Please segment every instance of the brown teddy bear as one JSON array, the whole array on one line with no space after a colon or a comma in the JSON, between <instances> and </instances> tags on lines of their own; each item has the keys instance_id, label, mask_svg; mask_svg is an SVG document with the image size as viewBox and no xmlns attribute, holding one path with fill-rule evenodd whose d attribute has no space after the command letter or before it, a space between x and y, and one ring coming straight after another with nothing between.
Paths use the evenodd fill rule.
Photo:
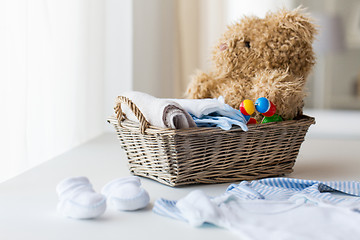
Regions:
<instances>
[{"instance_id":1,"label":"brown teddy bear","mask_svg":"<svg viewBox=\"0 0 360 240\"><path fill-rule=\"evenodd\" d=\"M298 8L292 11L282 10L276 13L268 13L264 19L256 17L244 17L240 22L230 26L216 46L212 54L212 59L215 65L213 70L209 73L198 71L190 83L186 94L188 98L216 98L220 96L225 97L225 102L237 110L243 100L249 99L255 102L259 97L265 97L272 101L277 108L277 113L285 119L291 119L302 114L303 102L305 95L304 87L308 76L315 62L314 53L312 47L312 43L317 32L312 20ZM261 116L259 114L255 117L260 120Z\"/></svg>"}]
</instances>

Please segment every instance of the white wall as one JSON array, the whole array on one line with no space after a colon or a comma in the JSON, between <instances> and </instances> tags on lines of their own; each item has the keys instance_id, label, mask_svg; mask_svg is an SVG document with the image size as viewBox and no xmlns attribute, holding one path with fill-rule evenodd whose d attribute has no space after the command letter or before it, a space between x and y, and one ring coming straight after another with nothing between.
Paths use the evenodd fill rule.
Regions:
<instances>
[{"instance_id":1,"label":"white wall","mask_svg":"<svg viewBox=\"0 0 360 240\"><path fill-rule=\"evenodd\" d=\"M145 92L158 97L174 97L174 82L176 63L174 43L175 39L175 0L108 0L106 1L105 24L105 81L104 92L105 96L104 105L105 112L104 121L104 125L105 131L113 131L112 126L105 122L106 118L114 113L113 107L115 98L123 92L131 90L135 90Z\"/></svg>"},{"instance_id":2,"label":"white wall","mask_svg":"<svg viewBox=\"0 0 360 240\"><path fill-rule=\"evenodd\" d=\"M320 34L318 36L318 41L322 41L321 33L331 32L329 29L335 24L330 21L336 17L339 21L334 23L341 27L336 29L338 32L336 37L333 36L332 39L337 39L337 42L342 42L341 47L337 46L334 48L330 43L334 41L327 41L325 37L323 42L317 42L325 47L327 42L327 52L317 53L317 63L314 68L314 76L309 79L309 84L310 95L306 100L305 106L310 107L330 109L349 110L360 110L360 102L359 93L356 93L356 82L360 75L360 35L357 40L357 44L355 44L353 37L357 32L353 25L359 26L359 21L356 17L360 10L360 4L359 0L349 0L345 1L337 0L320 0L316 1L308 0L296 0L296 4L301 4L307 7L309 12L314 18L319 27ZM328 22L323 22L326 18Z\"/></svg>"},{"instance_id":3,"label":"white wall","mask_svg":"<svg viewBox=\"0 0 360 240\"><path fill-rule=\"evenodd\" d=\"M176 13L175 9L176 5L174 0L134 0L133 19L134 28L133 39L133 82L134 90L145 92L157 97L174 97L175 91L174 86L176 75L176 47L175 42L176 26L175 21Z\"/></svg>"},{"instance_id":4,"label":"white wall","mask_svg":"<svg viewBox=\"0 0 360 240\"><path fill-rule=\"evenodd\" d=\"M106 118L114 113L113 107L115 99L121 92L128 91L133 89L133 40L133 0L106 0L105 15L105 63L104 104L105 114L103 118L105 130L109 131L113 131L113 128L106 122Z\"/></svg>"},{"instance_id":5,"label":"white wall","mask_svg":"<svg viewBox=\"0 0 360 240\"><path fill-rule=\"evenodd\" d=\"M227 0L227 23L232 23L238 20L243 16L249 16L254 15L263 18L268 11L275 11L281 8L291 9L295 7L294 0L257 0L247 1L231 0Z\"/></svg>"}]
</instances>

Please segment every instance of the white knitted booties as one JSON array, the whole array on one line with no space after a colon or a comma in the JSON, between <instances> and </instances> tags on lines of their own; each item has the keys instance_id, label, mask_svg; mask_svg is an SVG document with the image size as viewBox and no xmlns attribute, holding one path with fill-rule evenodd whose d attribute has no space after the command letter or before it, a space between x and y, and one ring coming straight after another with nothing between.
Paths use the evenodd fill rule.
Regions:
<instances>
[{"instance_id":1,"label":"white knitted booties","mask_svg":"<svg viewBox=\"0 0 360 240\"><path fill-rule=\"evenodd\" d=\"M139 178L134 176L119 178L111 181L103 187L101 193L107 197L108 203L114 206L117 210L126 211L131 211L140 209L144 208L148 205L150 200L149 195L146 190L141 187L141 183Z\"/></svg>"},{"instance_id":2,"label":"white knitted booties","mask_svg":"<svg viewBox=\"0 0 360 240\"><path fill-rule=\"evenodd\" d=\"M86 177L73 177L62 180L57 186L56 190L60 200L57 207L59 213L67 217L78 219L86 219L95 218L103 214L106 209L106 199L104 195L97 193L93 190L92 185Z\"/></svg>"}]
</instances>

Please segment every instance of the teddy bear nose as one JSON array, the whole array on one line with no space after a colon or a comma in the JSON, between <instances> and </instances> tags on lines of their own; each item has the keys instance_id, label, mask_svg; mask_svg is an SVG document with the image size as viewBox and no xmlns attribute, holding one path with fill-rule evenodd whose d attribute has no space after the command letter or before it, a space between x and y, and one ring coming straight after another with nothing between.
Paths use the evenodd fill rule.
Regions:
<instances>
[{"instance_id":1,"label":"teddy bear nose","mask_svg":"<svg viewBox=\"0 0 360 240\"><path fill-rule=\"evenodd\" d=\"M224 43L219 46L219 47L221 51L223 51L227 49L228 47L226 43Z\"/></svg>"}]
</instances>

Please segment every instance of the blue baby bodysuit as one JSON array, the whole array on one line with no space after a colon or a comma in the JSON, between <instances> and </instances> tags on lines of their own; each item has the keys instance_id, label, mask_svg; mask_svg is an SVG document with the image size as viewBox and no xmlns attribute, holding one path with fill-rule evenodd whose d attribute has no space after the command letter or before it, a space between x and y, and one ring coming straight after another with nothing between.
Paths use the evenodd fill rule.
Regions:
<instances>
[{"instance_id":1,"label":"blue baby bodysuit","mask_svg":"<svg viewBox=\"0 0 360 240\"><path fill-rule=\"evenodd\" d=\"M162 199L156 201L153 210L157 214L188 222L194 226L200 226L205 223L210 223L228 229L246 239L287 239L291 240L298 239L360 239L360 189L360 183L347 181L332 181L326 182L285 178L269 178L256 181L243 181L239 184L230 184L225 193L215 197L206 196L202 191L194 191L185 197L177 201L173 201Z\"/></svg>"}]
</instances>

